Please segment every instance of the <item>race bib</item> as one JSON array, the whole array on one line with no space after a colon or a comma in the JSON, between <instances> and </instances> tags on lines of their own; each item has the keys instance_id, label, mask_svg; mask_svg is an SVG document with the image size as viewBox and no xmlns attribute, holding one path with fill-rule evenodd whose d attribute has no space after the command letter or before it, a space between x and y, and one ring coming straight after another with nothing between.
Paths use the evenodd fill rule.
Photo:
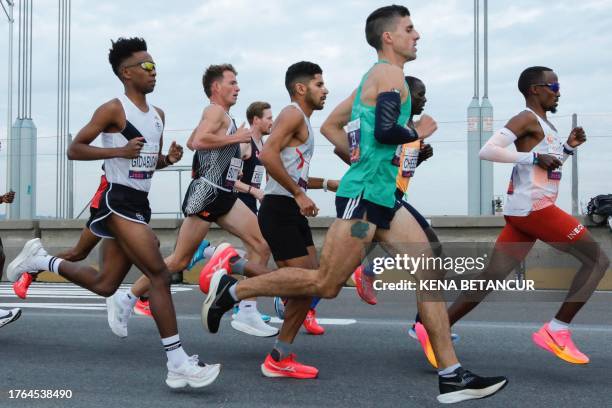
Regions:
<instances>
[{"instance_id":1,"label":"race bib","mask_svg":"<svg viewBox=\"0 0 612 408\"><path fill-rule=\"evenodd\" d=\"M346 130L349 144L350 154L350 163L356 163L360 161L360 120L359 118L349 122L346 126Z\"/></svg>"},{"instance_id":2,"label":"race bib","mask_svg":"<svg viewBox=\"0 0 612 408\"><path fill-rule=\"evenodd\" d=\"M151 179L156 169L159 152L159 144L145 143L142 148L138 157L130 160L129 172L128 177L132 179Z\"/></svg>"},{"instance_id":3,"label":"race bib","mask_svg":"<svg viewBox=\"0 0 612 408\"><path fill-rule=\"evenodd\" d=\"M265 167L261 165L256 165L254 169L250 185L258 189L260 188L263 180L264 170L265 172Z\"/></svg>"},{"instance_id":4,"label":"race bib","mask_svg":"<svg viewBox=\"0 0 612 408\"><path fill-rule=\"evenodd\" d=\"M229 189L233 189L235 183L238 179L242 168L242 159L233 157L231 160L230 164L225 181L223 187Z\"/></svg>"},{"instance_id":5,"label":"race bib","mask_svg":"<svg viewBox=\"0 0 612 408\"><path fill-rule=\"evenodd\" d=\"M402 163L402 177L413 177L417 166L420 149L419 148L415 148L407 147L405 153Z\"/></svg>"},{"instance_id":6,"label":"race bib","mask_svg":"<svg viewBox=\"0 0 612 408\"><path fill-rule=\"evenodd\" d=\"M298 181L298 185L305 191L306 191L308 186L309 168L309 160L304 160L299 180Z\"/></svg>"}]
</instances>

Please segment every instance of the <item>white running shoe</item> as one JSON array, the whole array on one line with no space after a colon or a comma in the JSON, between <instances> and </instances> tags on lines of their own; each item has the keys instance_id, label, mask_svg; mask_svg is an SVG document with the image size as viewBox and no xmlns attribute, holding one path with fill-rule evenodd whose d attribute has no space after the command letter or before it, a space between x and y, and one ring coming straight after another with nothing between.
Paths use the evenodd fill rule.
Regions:
<instances>
[{"instance_id":1,"label":"white running shoe","mask_svg":"<svg viewBox=\"0 0 612 408\"><path fill-rule=\"evenodd\" d=\"M22 250L12 262L7 266L7 277L11 282L15 282L20 278L22 274L31 271L38 271L37 265L39 264L40 258L48 255L44 249L39 238L35 238L26 242Z\"/></svg>"},{"instance_id":2,"label":"white running shoe","mask_svg":"<svg viewBox=\"0 0 612 408\"><path fill-rule=\"evenodd\" d=\"M121 302L120 297L125 293L117 291L114 295L106 298L107 314L108 323L113 333L119 337L124 338L128 336L127 325L128 325L128 321L132 313L132 307L127 307Z\"/></svg>"},{"instance_id":3,"label":"white running shoe","mask_svg":"<svg viewBox=\"0 0 612 408\"><path fill-rule=\"evenodd\" d=\"M0 309L0 327L2 327L10 323L15 321L20 317L21 313L21 309L17 308L13 308L13 309L6 310L4 309Z\"/></svg>"},{"instance_id":4,"label":"white running shoe","mask_svg":"<svg viewBox=\"0 0 612 408\"><path fill-rule=\"evenodd\" d=\"M260 314L256 311L250 311L248 312L241 308L233 317L231 324L232 327L237 330L253 336L262 337L269 337L277 335L279 331L278 328L269 325L264 322L263 321Z\"/></svg>"},{"instance_id":5,"label":"white running shoe","mask_svg":"<svg viewBox=\"0 0 612 408\"><path fill-rule=\"evenodd\" d=\"M198 355L189 356L189 359L177 368L173 368L169 362L167 363L168 373L166 380L166 384L172 388L182 388L188 385L194 388L204 387L214 382L220 372L221 366L220 364L206 364L199 362Z\"/></svg>"}]
</instances>

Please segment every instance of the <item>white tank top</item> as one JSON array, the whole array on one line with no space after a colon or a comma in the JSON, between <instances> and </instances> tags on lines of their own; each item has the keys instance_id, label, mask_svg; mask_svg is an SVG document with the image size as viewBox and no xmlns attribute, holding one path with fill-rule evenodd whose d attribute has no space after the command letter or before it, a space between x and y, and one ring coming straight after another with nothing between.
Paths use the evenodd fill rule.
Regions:
<instances>
[{"instance_id":1,"label":"white tank top","mask_svg":"<svg viewBox=\"0 0 612 408\"><path fill-rule=\"evenodd\" d=\"M530 212L539 210L555 204L557 198L559 185L561 177L561 168L551 171L547 171L536 165L528 164L515 164L512 173L510 183L508 188L506 204L504 208L504 214L511 216L527 216ZM549 123L541 118L531 109L526 108L535 115L544 133L544 138L531 150L535 153L553 155L562 161L563 155L563 144L555 128Z\"/></svg>"},{"instance_id":2,"label":"white tank top","mask_svg":"<svg viewBox=\"0 0 612 408\"><path fill-rule=\"evenodd\" d=\"M310 161L314 152L314 133L308 118L297 103L294 101L291 105L297 108L302 114L308 129L308 137L305 143L299 146L285 147L281 152L280 156L284 167L291 178L301 187L305 193L307 189ZM294 196L279 183L270 176L264 190L265 195L282 195L292 197Z\"/></svg>"},{"instance_id":3,"label":"white tank top","mask_svg":"<svg viewBox=\"0 0 612 408\"><path fill-rule=\"evenodd\" d=\"M148 112L142 112L126 95L120 95L118 98L122 105L126 119L126 126L120 133L102 133L102 146L106 148L116 148L125 146L133 137L145 137L145 143L138 158L130 159L120 158L104 159L104 168L109 183L117 183L138 190L146 192L150 191L151 180L157 164L160 142L163 131L163 123L156 109L151 105L147 104Z\"/></svg>"}]
</instances>

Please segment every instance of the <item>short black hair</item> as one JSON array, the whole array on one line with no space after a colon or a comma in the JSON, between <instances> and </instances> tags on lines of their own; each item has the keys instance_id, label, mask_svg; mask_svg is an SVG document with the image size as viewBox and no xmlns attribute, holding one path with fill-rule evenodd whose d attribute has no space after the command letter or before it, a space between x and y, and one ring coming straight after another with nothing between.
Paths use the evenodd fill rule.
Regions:
<instances>
[{"instance_id":1,"label":"short black hair","mask_svg":"<svg viewBox=\"0 0 612 408\"><path fill-rule=\"evenodd\" d=\"M547 67L541 66L533 66L525 69L520 75L518 82L518 88L521 93L527 98L529 94L529 90L532 85L539 84L544 81L544 72L553 71L552 69Z\"/></svg>"},{"instance_id":2,"label":"short black hair","mask_svg":"<svg viewBox=\"0 0 612 408\"><path fill-rule=\"evenodd\" d=\"M381 37L383 32L390 31L391 27L390 26L394 23L396 18L410 16L410 12L405 6L397 5L392 5L383 7L377 9L369 15L366 21L365 32L367 42L378 51L382 49L382 42Z\"/></svg>"},{"instance_id":3,"label":"short black hair","mask_svg":"<svg viewBox=\"0 0 612 408\"><path fill-rule=\"evenodd\" d=\"M210 98L212 94L212 89L211 91L212 84L216 81L223 79L224 72L229 71L237 75L237 72L234 67L230 64L226 63L227 64L211 65L205 70L202 79L203 86L206 96Z\"/></svg>"},{"instance_id":4,"label":"short black hair","mask_svg":"<svg viewBox=\"0 0 612 408\"><path fill-rule=\"evenodd\" d=\"M318 64L306 61L301 61L290 65L286 72L285 85L290 96L293 96L295 92L294 85L299 82L300 83L306 84L318 74L322 74L322 70Z\"/></svg>"},{"instance_id":5,"label":"short black hair","mask_svg":"<svg viewBox=\"0 0 612 408\"><path fill-rule=\"evenodd\" d=\"M423 81L416 77L412 76L405 76L405 80L408 85L409 90L412 92L412 90L417 84L418 83L423 83L424 85Z\"/></svg>"},{"instance_id":6,"label":"short black hair","mask_svg":"<svg viewBox=\"0 0 612 408\"><path fill-rule=\"evenodd\" d=\"M108 58L114 73L121 79L119 72L119 68L123 62L137 52L143 51L147 51L147 46L146 41L142 38L138 37L126 38L120 37L115 41L111 40L111 49L110 47Z\"/></svg>"}]
</instances>

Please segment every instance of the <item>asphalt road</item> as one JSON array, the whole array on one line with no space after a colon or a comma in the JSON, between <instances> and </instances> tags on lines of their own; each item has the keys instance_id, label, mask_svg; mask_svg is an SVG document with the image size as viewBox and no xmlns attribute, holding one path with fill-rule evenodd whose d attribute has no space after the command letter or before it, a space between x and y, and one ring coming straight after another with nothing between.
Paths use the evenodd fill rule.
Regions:
<instances>
[{"instance_id":1,"label":"asphalt road","mask_svg":"<svg viewBox=\"0 0 612 408\"><path fill-rule=\"evenodd\" d=\"M386 407L437 406L437 378L414 341L406 333L415 312L414 296L407 293L383 293L377 306L366 305L357 298L354 289L344 289L337 300L320 302L319 317L329 319L324 336L311 336L301 332L294 347L301 361L319 367L320 378L312 380L271 379L262 377L259 367L274 340L257 338L234 331L225 318L218 335L203 332L199 312L203 298L195 286L174 287L181 338L188 354L200 354L201 361L223 363L221 374L215 383L203 389L170 390L165 384L165 358L155 326L150 318L134 316L130 322L128 339L118 339L107 326L103 299L71 285L36 284L28 301L21 301L10 295L9 286L3 282L0 286L0 307L23 305L23 314L19 320L0 329L0 407L288 407ZM508 376L510 383L500 394L485 400L462 403L461 406L497 407L524 406L551 407L612 406L609 369L612 365L612 293L597 293L581 313L574 324L574 340L592 360L588 366L572 366L535 347L530 340L531 333L554 314L560 294L552 292L535 294L484 304L453 329L462 336L456 348L463 365L479 374ZM9 390L72 390L71 399L11 399ZM272 312L271 299L261 299L260 310Z\"/></svg>"}]
</instances>

